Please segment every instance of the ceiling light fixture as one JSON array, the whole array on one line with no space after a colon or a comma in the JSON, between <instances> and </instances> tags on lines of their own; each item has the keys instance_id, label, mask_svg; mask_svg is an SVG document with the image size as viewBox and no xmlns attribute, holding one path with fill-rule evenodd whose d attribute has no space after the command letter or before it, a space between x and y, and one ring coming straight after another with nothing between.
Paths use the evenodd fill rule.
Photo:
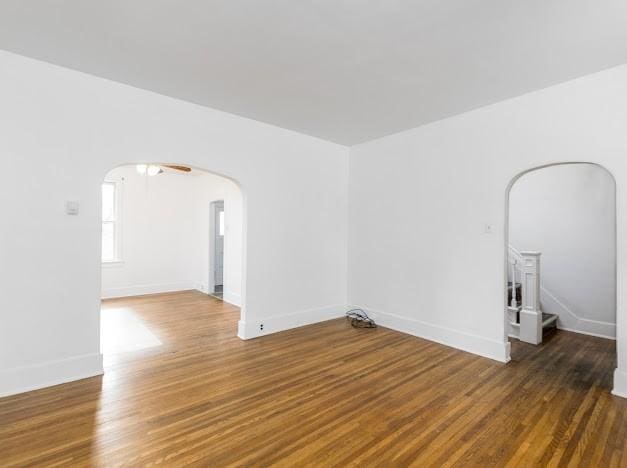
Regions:
<instances>
[{"instance_id":1,"label":"ceiling light fixture","mask_svg":"<svg viewBox=\"0 0 627 468\"><path fill-rule=\"evenodd\" d=\"M161 172L161 168L159 166L155 165L149 165L147 169L147 172L148 176L154 176L160 173Z\"/></svg>"},{"instance_id":2,"label":"ceiling light fixture","mask_svg":"<svg viewBox=\"0 0 627 468\"><path fill-rule=\"evenodd\" d=\"M151 165L143 164L139 164L135 166L138 174L143 176L146 175L150 176L154 176L162 172L162 168L158 165L150 164Z\"/></svg>"}]
</instances>

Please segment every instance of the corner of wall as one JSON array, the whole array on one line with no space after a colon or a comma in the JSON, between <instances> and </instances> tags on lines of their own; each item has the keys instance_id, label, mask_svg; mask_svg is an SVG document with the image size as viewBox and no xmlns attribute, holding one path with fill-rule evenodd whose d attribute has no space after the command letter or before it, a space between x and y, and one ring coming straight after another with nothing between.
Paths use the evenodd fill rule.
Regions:
<instances>
[{"instance_id":1,"label":"corner of wall","mask_svg":"<svg viewBox=\"0 0 627 468\"><path fill-rule=\"evenodd\" d=\"M616 367L614 374L614 384L612 392L613 395L624 398L627 398L627 372L624 371Z\"/></svg>"}]
</instances>

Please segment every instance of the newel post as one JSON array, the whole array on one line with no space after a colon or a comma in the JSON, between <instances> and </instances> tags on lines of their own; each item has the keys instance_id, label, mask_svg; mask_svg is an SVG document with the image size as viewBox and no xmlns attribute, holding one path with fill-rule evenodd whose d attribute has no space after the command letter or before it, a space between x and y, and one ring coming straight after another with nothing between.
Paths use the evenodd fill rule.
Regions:
<instances>
[{"instance_id":1,"label":"newel post","mask_svg":"<svg viewBox=\"0 0 627 468\"><path fill-rule=\"evenodd\" d=\"M542 342L542 313L540 307L540 252L534 252L526 251L520 253L522 259L521 272L522 294L522 308L520 312L520 340L534 344L538 344Z\"/></svg>"}]
</instances>

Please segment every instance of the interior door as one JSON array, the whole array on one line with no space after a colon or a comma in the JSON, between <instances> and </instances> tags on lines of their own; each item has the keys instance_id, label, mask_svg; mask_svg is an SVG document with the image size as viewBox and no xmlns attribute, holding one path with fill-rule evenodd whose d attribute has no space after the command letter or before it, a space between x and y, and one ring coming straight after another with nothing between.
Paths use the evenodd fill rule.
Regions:
<instances>
[{"instance_id":1,"label":"interior door","mask_svg":"<svg viewBox=\"0 0 627 468\"><path fill-rule=\"evenodd\" d=\"M224 237L225 231L224 208L224 202L215 204L215 220L214 224L215 230L215 243L214 281L215 286L223 286L224 255Z\"/></svg>"}]
</instances>

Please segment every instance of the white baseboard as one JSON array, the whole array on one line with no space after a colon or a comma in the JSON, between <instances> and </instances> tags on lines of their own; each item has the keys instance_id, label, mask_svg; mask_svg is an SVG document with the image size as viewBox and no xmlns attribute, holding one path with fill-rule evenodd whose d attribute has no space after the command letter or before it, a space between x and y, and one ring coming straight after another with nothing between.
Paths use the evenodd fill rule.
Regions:
<instances>
[{"instance_id":1,"label":"white baseboard","mask_svg":"<svg viewBox=\"0 0 627 468\"><path fill-rule=\"evenodd\" d=\"M616 338L616 323L605 322L582 318L577 314L553 293L544 287L541 287L541 294L542 308L544 312L552 313L558 315L557 329L615 340Z\"/></svg>"},{"instance_id":2,"label":"white baseboard","mask_svg":"<svg viewBox=\"0 0 627 468\"><path fill-rule=\"evenodd\" d=\"M241 308L241 299L240 295L235 294L231 292L225 291L223 294L223 301Z\"/></svg>"},{"instance_id":3,"label":"white baseboard","mask_svg":"<svg viewBox=\"0 0 627 468\"><path fill-rule=\"evenodd\" d=\"M615 334L616 325L603 322L597 322L597 325L593 325L585 324L581 326L574 328L565 327L559 324L558 321L557 329L596 337L613 340L616 340L616 332ZM580 323L585 321L583 319ZM586 321L587 322L593 322L591 321ZM594 331L587 331L592 330Z\"/></svg>"},{"instance_id":4,"label":"white baseboard","mask_svg":"<svg viewBox=\"0 0 627 468\"><path fill-rule=\"evenodd\" d=\"M357 306L353 306L361 308L381 326L412 335L481 356L505 363L510 361L510 343L506 341L491 340L487 338L432 324L414 319Z\"/></svg>"},{"instance_id":5,"label":"white baseboard","mask_svg":"<svg viewBox=\"0 0 627 468\"><path fill-rule=\"evenodd\" d=\"M0 397L3 397L86 378L103 374L103 359L101 353L95 353L87 355L16 368L0 370Z\"/></svg>"},{"instance_id":6,"label":"white baseboard","mask_svg":"<svg viewBox=\"0 0 627 468\"><path fill-rule=\"evenodd\" d=\"M627 372L621 370L616 367L614 374L614 384L612 392L613 395L618 396L623 398L627 398Z\"/></svg>"},{"instance_id":7,"label":"white baseboard","mask_svg":"<svg viewBox=\"0 0 627 468\"><path fill-rule=\"evenodd\" d=\"M289 314L264 318L260 320L253 320L239 321L238 326L238 335L242 340L250 339L286 330L342 317L348 309L346 305L336 305L321 308L305 310ZM263 330L260 328L263 324Z\"/></svg>"},{"instance_id":8,"label":"white baseboard","mask_svg":"<svg viewBox=\"0 0 627 468\"><path fill-rule=\"evenodd\" d=\"M107 299L152 294L173 292L196 289L198 284L198 283L191 281L186 282L179 282L155 284L129 286L116 288L103 289L101 295L101 299Z\"/></svg>"}]
</instances>

